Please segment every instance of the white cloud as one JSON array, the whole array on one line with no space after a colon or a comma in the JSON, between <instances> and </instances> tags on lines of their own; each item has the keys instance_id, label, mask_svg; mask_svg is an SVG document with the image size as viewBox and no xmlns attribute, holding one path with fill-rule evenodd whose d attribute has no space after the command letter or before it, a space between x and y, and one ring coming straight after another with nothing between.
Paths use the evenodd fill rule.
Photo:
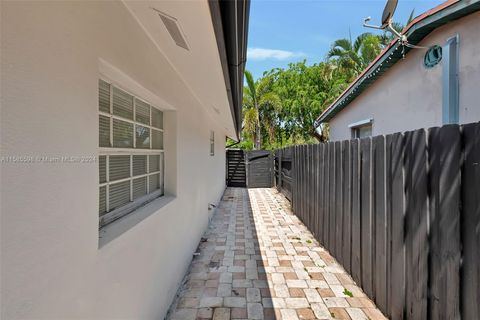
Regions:
<instances>
[{"instance_id":1,"label":"white cloud","mask_svg":"<svg viewBox=\"0 0 480 320\"><path fill-rule=\"evenodd\" d=\"M269 59L282 60L299 57L304 57L305 54L301 52L294 52L283 50L272 49L260 48L248 48L247 53L247 58L253 60L265 60Z\"/></svg>"}]
</instances>

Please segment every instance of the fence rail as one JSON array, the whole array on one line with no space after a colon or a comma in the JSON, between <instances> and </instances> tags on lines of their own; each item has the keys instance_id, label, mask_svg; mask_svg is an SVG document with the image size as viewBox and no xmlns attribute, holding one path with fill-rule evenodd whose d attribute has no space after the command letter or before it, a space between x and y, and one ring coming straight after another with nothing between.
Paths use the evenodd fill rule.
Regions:
<instances>
[{"instance_id":1,"label":"fence rail","mask_svg":"<svg viewBox=\"0 0 480 320\"><path fill-rule=\"evenodd\" d=\"M293 211L345 268L366 293L390 319L480 319L480 123L459 126L454 125L383 136L322 144L294 146L277 151L277 186L283 193L291 193ZM291 182L284 183L283 167L286 162L281 155L291 154Z\"/></svg>"}]
</instances>

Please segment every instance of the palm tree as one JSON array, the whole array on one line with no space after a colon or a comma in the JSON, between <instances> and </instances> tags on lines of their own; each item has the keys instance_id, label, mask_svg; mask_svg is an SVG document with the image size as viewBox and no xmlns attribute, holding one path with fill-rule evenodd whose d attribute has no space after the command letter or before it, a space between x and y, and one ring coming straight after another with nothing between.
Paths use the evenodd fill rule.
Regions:
<instances>
[{"instance_id":1,"label":"palm tree","mask_svg":"<svg viewBox=\"0 0 480 320\"><path fill-rule=\"evenodd\" d=\"M327 58L330 59L335 58L339 66L344 69L351 71L350 78L355 77L380 53L380 42L377 36L367 32L358 36L353 43L348 39L339 39L334 42L331 49L327 54Z\"/></svg>"},{"instance_id":2,"label":"palm tree","mask_svg":"<svg viewBox=\"0 0 480 320\"><path fill-rule=\"evenodd\" d=\"M262 143L262 127L267 135L270 142L275 139L275 133L277 114L280 107L280 100L276 94L270 89L273 82L272 76L266 76L257 81L254 81L252 74L246 69L245 74L247 85L244 89L243 106L243 129L247 136L251 137L254 142L254 146L257 150L261 149Z\"/></svg>"}]
</instances>

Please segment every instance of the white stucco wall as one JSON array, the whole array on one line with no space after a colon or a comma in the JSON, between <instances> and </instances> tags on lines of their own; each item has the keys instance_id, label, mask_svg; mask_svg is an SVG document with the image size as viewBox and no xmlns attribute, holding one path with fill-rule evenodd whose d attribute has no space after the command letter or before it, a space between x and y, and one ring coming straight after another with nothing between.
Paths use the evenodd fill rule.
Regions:
<instances>
[{"instance_id":1,"label":"white stucco wall","mask_svg":"<svg viewBox=\"0 0 480 320\"><path fill-rule=\"evenodd\" d=\"M98 248L98 163L2 163L0 185L1 207L1 319L161 319L166 313L200 238L208 223L208 203L217 203L225 187L224 125L214 123L199 105L185 85L121 2L95 1L64 2L1 2L1 112L0 116L1 156L95 156L98 152L98 94L99 58L105 60L172 105L177 110L165 112L166 191L175 195L175 199L157 211L153 201L154 213L101 248ZM215 130L216 150L214 158L209 155L210 130Z\"/></svg>"},{"instance_id":2,"label":"white stucco wall","mask_svg":"<svg viewBox=\"0 0 480 320\"><path fill-rule=\"evenodd\" d=\"M374 118L372 134L375 135L406 131L442 125L442 67L441 63L429 70L423 67L424 49L415 49L410 51L404 60L400 60L389 70L329 122L330 128L330 140L351 139L351 132L347 125L369 118ZM460 123L468 123L480 120L480 91L478 87L480 80L480 11L439 28L426 37L419 45L428 47L436 44L443 46L447 39L459 33L459 109Z\"/></svg>"}]
</instances>

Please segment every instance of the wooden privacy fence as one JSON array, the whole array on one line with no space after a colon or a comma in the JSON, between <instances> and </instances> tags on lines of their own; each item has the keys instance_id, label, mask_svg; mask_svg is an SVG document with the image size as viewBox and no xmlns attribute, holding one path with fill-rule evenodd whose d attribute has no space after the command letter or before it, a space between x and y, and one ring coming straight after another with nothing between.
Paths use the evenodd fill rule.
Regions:
<instances>
[{"instance_id":1,"label":"wooden privacy fence","mask_svg":"<svg viewBox=\"0 0 480 320\"><path fill-rule=\"evenodd\" d=\"M292 148L287 148L283 149L275 150L275 185L279 191L280 191L285 195L287 199L292 200Z\"/></svg>"},{"instance_id":2,"label":"wooden privacy fence","mask_svg":"<svg viewBox=\"0 0 480 320\"><path fill-rule=\"evenodd\" d=\"M352 276L365 292L390 319L480 319L480 123L459 126L452 125L391 135L314 145L303 145L282 149L282 153L292 152L292 205L295 213Z\"/></svg>"}]
</instances>

